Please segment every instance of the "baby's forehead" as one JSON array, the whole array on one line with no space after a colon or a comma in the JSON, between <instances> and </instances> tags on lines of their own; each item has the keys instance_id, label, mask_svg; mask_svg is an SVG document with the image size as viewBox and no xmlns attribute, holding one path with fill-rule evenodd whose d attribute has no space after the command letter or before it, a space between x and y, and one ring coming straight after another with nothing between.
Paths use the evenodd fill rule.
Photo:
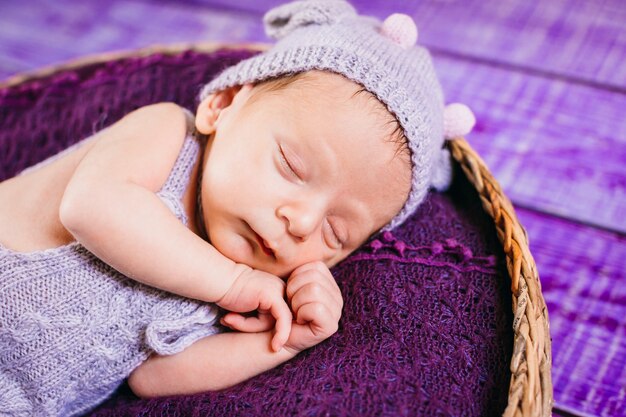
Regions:
<instances>
[{"instance_id":1,"label":"baby's forehead","mask_svg":"<svg viewBox=\"0 0 626 417\"><path fill-rule=\"evenodd\" d=\"M278 94L282 93L294 99L303 105L314 102L322 103L323 108L329 108L339 112L344 106L363 118L374 118L377 125L385 135L390 135L401 128L396 118L376 96L360 84L338 73L318 70L312 70L294 74L289 74L260 83L255 86L256 94L260 96ZM315 106L310 106L311 110L315 110Z\"/></svg>"},{"instance_id":2,"label":"baby's forehead","mask_svg":"<svg viewBox=\"0 0 626 417\"><path fill-rule=\"evenodd\" d=\"M370 92L358 83L340 74L328 71L314 70L304 72L285 75L258 83L254 88L260 94L270 94L282 91L298 94L303 97L310 96L318 98L323 94L322 98L329 99L367 101L377 106L382 110L386 110L385 106Z\"/></svg>"}]
</instances>

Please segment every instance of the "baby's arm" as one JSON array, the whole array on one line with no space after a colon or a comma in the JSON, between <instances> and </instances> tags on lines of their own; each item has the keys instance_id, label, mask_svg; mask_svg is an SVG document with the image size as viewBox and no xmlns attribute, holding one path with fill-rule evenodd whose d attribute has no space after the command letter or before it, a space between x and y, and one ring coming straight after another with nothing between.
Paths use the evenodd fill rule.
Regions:
<instances>
[{"instance_id":1,"label":"baby's arm","mask_svg":"<svg viewBox=\"0 0 626 417\"><path fill-rule=\"evenodd\" d=\"M195 343L180 353L169 356L154 355L136 369L129 378L129 386L138 397L146 398L170 395L189 394L210 390L219 390L236 384L276 366L294 357L297 353L286 349L275 352L270 349L271 331L257 333L223 333L207 337Z\"/></svg>"},{"instance_id":2,"label":"baby's arm","mask_svg":"<svg viewBox=\"0 0 626 417\"><path fill-rule=\"evenodd\" d=\"M283 299L284 284L279 278L233 262L183 225L156 195L168 177L182 146L186 131L186 118L181 108L172 103L161 103L138 109L100 133L98 141L86 154L77 167L65 191L60 208L60 217L63 224L79 242L101 259L125 275L142 283L181 295L209 302L216 302L226 309L243 312L257 309L269 311L277 320L277 349L287 338L292 315Z\"/></svg>"},{"instance_id":3,"label":"baby's arm","mask_svg":"<svg viewBox=\"0 0 626 417\"><path fill-rule=\"evenodd\" d=\"M165 182L182 146L186 129L185 115L177 105L170 103L161 103L137 109L101 133L98 141L78 165L65 191L60 208L61 221L79 242L122 273L141 282L178 294L210 301L218 300L226 293L238 271L235 263L220 255L218 251L188 230L169 210L155 194Z\"/></svg>"},{"instance_id":4,"label":"baby's arm","mask_svg":"<svg viewBox=\"0 0 626 417\"><path fill-rule=\"evenodd\" d=\"M257 333L224 333L204 338L178 354L170 356L152 356L132 373L129 379L130 388L140 397L150 397L191 393L226 388L272 368L292 358L301 351L321 342L336 332L343 305L341 293L327 267L322 262L314 262L302 266L293 272L287 283L287 292L295 317L289 338L283 350L274 353L269 347L271 335L267 330ZM248 322L235 315L228 323L233 328L252 332L259 323L253 320Z\"/></svg>"}]
</instances>

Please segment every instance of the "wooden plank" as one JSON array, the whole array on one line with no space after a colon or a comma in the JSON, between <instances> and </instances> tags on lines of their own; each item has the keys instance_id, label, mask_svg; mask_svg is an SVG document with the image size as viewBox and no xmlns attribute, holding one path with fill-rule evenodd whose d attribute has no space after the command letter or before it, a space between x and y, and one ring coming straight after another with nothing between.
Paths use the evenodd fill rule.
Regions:
<instances>
[{"instance_id":1,"label":"wooden plank","mask_svg":"<svg viewBox=\"0 0 626 417\"><path fill-rule=\"evenodd\" d=\"M58 0L53 4L43 0L34 0L26 2L0 2L0 80L20 72L29 71L42 67L101 52L137 49L156 44L190 42L225 41L235 42L249 40L262 36L262 23L259 16L243 12L204 8L191 4L179 4L172 2L153 2L114 0L104 2L94 1Z\"/></svg>"},{"instance_id":2,"label":"wooden plank","mask_svg":"<svg viewBox=\"0 0 626 417\"><path fill-rule=\"evenodd\" d=\"M453 53L478 59L564 76L588 83L606 85L614 89L626 90L626 30L626 3L622 0L610 0L587 2L576 0L524 1L476 0L454 1L433 0L429 1L381 0L351 0L360 13L373 15L383 19L391 13L400 12L411 15L418 24L420 35L420 42L439 51ZM284 2L280 0L266 0L251 2L243 0L195 0L196 3L244 11L261 15L270 8Z\"/></svg>"},{"instance_id":3,"label":"wooden plank","mask_svg":"<svg viewBox=\"0 0 626 417\"><path fill-rule=\"evenodd\" d=\"M554 0L543 2L481 0L450 2L417 2L414 16L421 28L422 40L425 44L443 50L485 59L489 61L513 64L522 68L530 68L592 82L626 89L626 67L622 64L626 59L626 4L621 0L611 0L588 2L573 0Z\"/></svg>"},{"instance_id":4,"label":"wooden plank","mask_svg":"<svg viewBox=\"0 0 626 417\"><path fill-rule=\"evenodd\" d=\"M622 90L626 88L626 49L625 45L626 4L620 0L581 2L577 0L552 0L548 2L502 2L494 0L443 1L353 0L355 7L362 13L375 15L382 19L392 12L404 12L414 17L420 29L420 42L442 53L449 53L500 64L541 71ZM240 0L188 0L184 2L150 2L113 0L109 2L77 2L73 0L59 0L54 8L42 0L28 2L0 2L0 58L0 77L90 53L143 47L155 43L218 40L265 41L260 18L267 9L284 2L280 0L266 0L255 2ZM150 16L150 24L146 25L138 16Z\"/></svg>"},{"instance_id":5,"label":"wooden plank","mask_svg":"<svg viewBox=\"0 0 626 417\"><path fill-rule=\"evenodd\" d=\"M623 114L626 107L626 95L582 85L573 85L569 82L515 72L502 68L447 57L435 56L435 63L449 102L459 101L468 104L475 113L479 123L467 139L479 153L515 204L620 232L626 232L626 119Z\"/></svg>"},{"instance_id":6,"label":"wooden plank","mask_svg":"<svg viewBox=\"0 0 626 417\"><path fill-rule=\"evenodd\" d=\"M442 1L354 0L355 7L361 12L383 18L392 12L404 12L414 17L420 29L420 42L439 51L457 54L487 61L514 65L518 67L543 71L615 88L626 88L626 49L625 44L626 4L620 0L585 2L574 0L552 0L548 2L502 2L495 0ZM108 2L77 2L73 0L59 0L52 9L47 1L37 0L29 2L0 2L0 55L8 58L0 60L0 77L90 53L143 47L153 43L218 40L266 40L260 21L262 14L283 0L266 0L255 2L240 0L190 0L180 3L127 1L115 0ZM138 16L150 16L150 24L146 25Z\"/></svg>"},{"instance_id":7,"label":"wooden plank","mask_svg":"<svg viewBox=\"0 0 626 417\"><path fill-rule=\"evenodd\" d=\"M531 251L536 261L542 285L542 291L548 307L553 349L553 379L555 399L555 406L571 412L575 411L592 415L612 416L623 415L626 405L624 390L626 384L626 285L626 237L615 233L604 231L523 209L517 209L518 216L528 232Z\"/></svg>"}]
</instances>

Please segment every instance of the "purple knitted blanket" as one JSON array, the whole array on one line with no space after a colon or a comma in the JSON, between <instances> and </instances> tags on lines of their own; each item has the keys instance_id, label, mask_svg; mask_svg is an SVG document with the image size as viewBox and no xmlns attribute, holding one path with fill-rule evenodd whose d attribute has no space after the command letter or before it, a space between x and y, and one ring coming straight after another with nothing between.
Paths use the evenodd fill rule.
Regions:
<instances>
[{"instance_id":1,"label":"purple knitted blanket","mask_svg":"<svg viewBox=\"0 0 626 417\"><path fill-rule=\"evenodd\" d=\"M509 281L493 225L480 206L478 196L458 171L454 185L447 194L431 194L415 215L399 229L376 237L333 270L346 302L338 334L287 363L230 389L198 395L139 400L124 386L108 401L93 412L92 416L292 416L499 416L506 406L512 345ZM159 101L174 101L193 110L200 87L220 70L251 54L246 51L220 51L209 54L190 52L174 56L156 55L93 65L15 87L0 89L0 181L111 124L136 107Z\"/></svg>"}]
</instances>

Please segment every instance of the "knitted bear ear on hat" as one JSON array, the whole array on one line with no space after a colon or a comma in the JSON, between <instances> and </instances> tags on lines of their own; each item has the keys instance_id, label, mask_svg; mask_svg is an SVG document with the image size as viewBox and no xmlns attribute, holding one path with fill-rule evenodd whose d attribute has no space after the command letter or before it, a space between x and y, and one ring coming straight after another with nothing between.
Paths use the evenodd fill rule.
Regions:
<instances>
[{"instance_id":1,"label":"knitted bear ear on hat","mask_svg":"<svg viewBox=\"0 0 626 417\"><path fill-rule=\"evenodd\" d=\"M445 139L452 140L456 138L464 136L470 133L476 122L474 114L467 106L461 103L453 103L447 105L444 109L444 135Z\"/></svg>"},{"instance_id":2,"label":"knitted bear ear on hat","mask_svg":"<svg viewBox=\"0 0 626 417\"><path fill-rule=\"evenodd\" d=\"M394 13L386 18L381 26L380 33L404 49L408 49L416 45L418 37L418 30L416 25L412 18L406 14Z\"/></svg>"},{"instance_id":3,"label":"knitted bear ear on hat","mask_svg":"<svg viewBox=\"0 0 626 417\"><path fill-rule=\"evenodd\" d=\"M457 138L462 137L470 133L475 124L476 120L474 114L466 105L459 103L453 103L448 105L444 109L444 138L447 140L454 140ZM451 156L448 150L444 148L439 151L435 165L431 182L431 186L439 191L444 191L448 189L452 180L452 165Z\"/></svg>"},{"instance_id":4,"label":"knitted bear ear on hat","mask_svg":"<svg viewBox=\"0 0 626 417\"><path fill-rule=\"evenodd\" d=\"M276 7L265 14L264 21L266 34L270 37L278 40L291 33L294 29L315 24L319 25L336 23L346 16L356 16L356 11L349 3L343 0L299 0Z\"/></svg>"}]
</instances>

